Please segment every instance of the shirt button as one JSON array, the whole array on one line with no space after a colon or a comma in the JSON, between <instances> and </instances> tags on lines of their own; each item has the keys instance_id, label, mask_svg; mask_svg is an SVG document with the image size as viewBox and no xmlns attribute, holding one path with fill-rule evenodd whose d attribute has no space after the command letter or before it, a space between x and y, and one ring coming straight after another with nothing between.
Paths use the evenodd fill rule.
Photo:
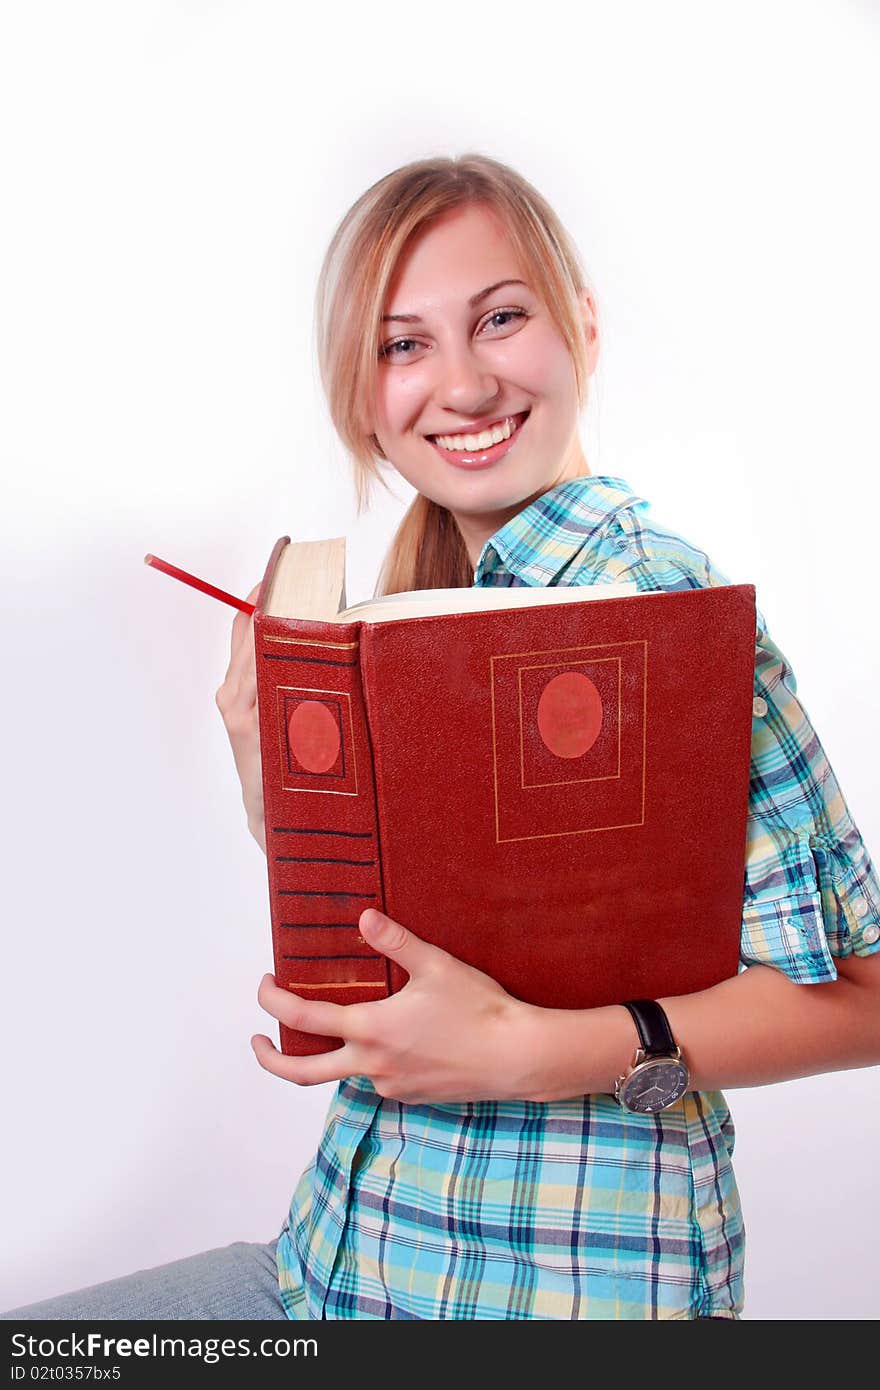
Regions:
<instances>
[{"instance_id":1,"label":"shirt button","mask_svg":"<svg viewBox=\"0 0 880 1390\"><path fill-rule=\"evenodd\" d=\"M868 909L866 899L861 896L854 898L852 905L852 909L855 915L860 918L866 915Z\"/></svg>"},{"instance_id":2,"label":"shirt button","mask_svg":"<svg viewBox=\"0 0 880 1390\"><path fill-rule=\"evenodd\" d=\"M755 697L753 701L753 714L757 717L762 717L766 715L768 708L766 700L761 697Z\"/></svg>"},{"instance_id":3,"label":"shirt button","mask_svg":"<svg viewBox=\"0 0 880 1390\"><path fill-rule=\"evenodd\" d=\"M874 925L870 925L863 931L863 939L866 944L872 945L880 939L880 927Z\"/></svg>"}]
</instances>

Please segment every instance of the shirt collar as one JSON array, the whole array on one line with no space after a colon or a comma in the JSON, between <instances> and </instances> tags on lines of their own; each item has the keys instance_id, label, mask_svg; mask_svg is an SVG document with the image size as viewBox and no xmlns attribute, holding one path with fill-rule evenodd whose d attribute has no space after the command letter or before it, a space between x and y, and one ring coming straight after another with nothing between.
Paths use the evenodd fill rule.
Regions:
<instances>
[{"instance_id":1,"label":"shirt collar","mask_svg":"<svg viewBox=\"0 0 880 1390\"><path fill-rule=\"evenodd\" d=\"M474 574L474 584L479 585L487 575L503 567L523 584L537 587L551 585L576 554L598 536L619 511L648 507L648 502L636 495L623 478L589 475L569 479L548 490L502 526L484 543Z\"/></svg>"}]
</instances>

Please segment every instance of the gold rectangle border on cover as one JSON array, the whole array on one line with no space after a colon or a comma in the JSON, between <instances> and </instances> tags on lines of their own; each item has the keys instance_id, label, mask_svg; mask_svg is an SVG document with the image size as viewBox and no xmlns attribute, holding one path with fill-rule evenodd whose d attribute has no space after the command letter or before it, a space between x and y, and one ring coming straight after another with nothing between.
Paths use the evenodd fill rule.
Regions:
<instances>
[{"instance_id":1,"label":"gold rectangle border on cover","mask_svg":"<svg viewBox=\"0 0 880 1390\"><path fill-rule=\"evenodd\" d=\"M330 695L341 699L347 712L348 729L354 782L354 790L336 790L329 788L288 785L285 779L286 758L284 744L284 730L279 720L278 730L279 748L278 746L279 764L282 770L281 785L283 791L298 792L322 795L358 796L358 776L350 692L344 691L282 685L277 685L275 689L276 707L280 693L295 693L305 697L319 695Z\"/></svg>"},{"instance_id":2,"label":"gold rectangle border on cover","mask_svg":"<svg viewBox=\"0 0 880 1390\"><path fill-rule=\"evenodd\" d=\"M521 676L523 672L544 669L561 664L557 662L544 662L530 666L520 666L517 670L519 728L520 738L520 785L523 790L533 788L558 785L575 785L581 782L591 782L613 780L620 780L620 745L621 713L620 706L621 684L621 658L609 657L593 661L588 658L582 660L564 664L569 668L587 664L596 665L611 662L617 665L617 703L618 707L617 768L616 773L604 776L573 779L557 782L524 783L524 761Z\"/></svg>"},{"instance_id":3,"label":"gold rectangle border on cover","mask_svg":"<svg viewBox=\"0 0 880 1390\"><path fill-rule=\"evenodd\" d=\"M645 823L645 783L647 727L648 639L632 639L624 641L594 644L587 646L537 650L514 653L489 653L490 669L490 703L492 738L495 839L496 844L596 833L612 829L638 828ZM535 835L502 837L499 833L498 749L495 704L496 663L533 657L557 657L562 653L586 653L627 646L642 647L642 664L643 692L641 764L642 768L641 795L641 818L637 821L551 832Z\"/></svg>"}]
</instances>

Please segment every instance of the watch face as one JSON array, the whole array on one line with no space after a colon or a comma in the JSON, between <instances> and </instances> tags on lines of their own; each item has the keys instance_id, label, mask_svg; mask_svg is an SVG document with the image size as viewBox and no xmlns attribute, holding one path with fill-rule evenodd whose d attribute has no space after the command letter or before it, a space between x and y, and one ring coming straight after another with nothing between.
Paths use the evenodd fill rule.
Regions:
<instances>
[{"instance_id":1,"label":"watch face","mask_svg":"<svg viewBox=\"0 0 880 1390\"><path fill-rule=\"evenodd\" d=\"M654 1061L649 1060L639 1065L620 1089L620 1100L627 1109L642 1113L653 1113L663 1110L679 1099L686 1091L689 1078L688 1070L681 1061L667 1058Z\"/></svg>"}]
</instances>

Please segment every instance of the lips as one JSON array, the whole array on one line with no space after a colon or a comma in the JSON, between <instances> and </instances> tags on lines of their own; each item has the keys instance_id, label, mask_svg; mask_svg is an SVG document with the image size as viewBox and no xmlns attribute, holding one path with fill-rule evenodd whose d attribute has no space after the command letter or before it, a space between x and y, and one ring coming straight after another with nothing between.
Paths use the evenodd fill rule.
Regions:
<instances>
[{"instance_id":1,"label":"lips","mask_svg":"<svg viewBox=\"0 0 880 1390\"><path fill-rule=\"evenodd\" d=\"M486 423L456 430L445 430L424 436L432 443L441 435L452 437L470 435L476 435L500 425L510 418L514 423L514 431L524 422L530 412L530 408L515 414L508 414L500 417L496 417Z\"/></svg>"},{"instance_id":2,"label":"lips","mask_svg":"<svg viewBox=\"0 0 880 1390\"><path fill-rule=\"evenodd\" d=\"M467 471L472 471L490 467L499 462L517 445L530 411L529 410L501 419L512 419L516 424L509 437L489 446L472 449L450 449L439 443L437 437L426 436L426 440L445 462L455 468Z\"/></svg>"}]
</instances>

